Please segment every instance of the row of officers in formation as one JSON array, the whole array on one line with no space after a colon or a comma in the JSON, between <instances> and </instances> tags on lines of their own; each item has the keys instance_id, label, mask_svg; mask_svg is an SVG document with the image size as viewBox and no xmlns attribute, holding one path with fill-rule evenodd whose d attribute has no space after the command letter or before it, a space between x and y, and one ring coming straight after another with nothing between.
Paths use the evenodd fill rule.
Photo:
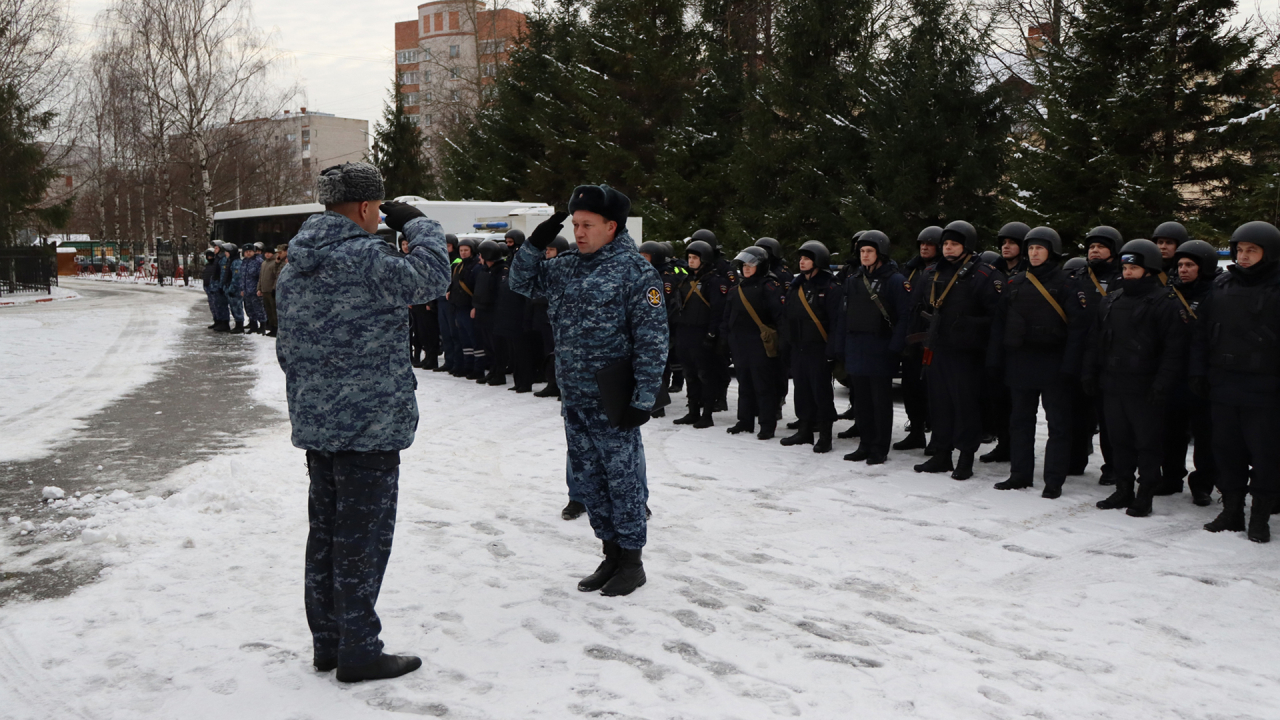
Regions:
<instances>
[{"instance_id":1,"label":"row of officers in formation","mask_svg":"<svg viewBox=\"0 0 1280 720\"><path fill-rule=\"evenodd\" d=\"M890 238L875 229L853 235L850 260L833 273L830 248L815 240L800 246L794 275L777 240L764 237L729 260L709 230L699 230L685 241L684 258L674 257L670 243L644 242L639 250L661 275L671 340L664 389L687 392L688 411L674 423L708 429L727 404L731 373L738 381L736 422L727 431L773 439L789 392L798 418L780 444L830 452L837 418L855 420L838 438L859 438L847 461L884 464L891 451L922 450L927 458L913 469L964 480L973 476L975 460L1010 463L1009 477L994 486L1002 491L1034 487L1037 416L1043 406L1049 435L1043 455L1043 498L1057 499L1068 476L1084 475L1098 435L1103 460L1100 483L1115 489L1096 506L1142 517L1151 514L1155 497L1181 494L1186 481L1194 505L1209 506L1216 486L1224 508L1204 529L1245 532L1252 541L1269 542L1269 516L1280 509L1280 229L1255 221L1239 227L1230 240L1231 266L1220 270L1217 250L1175 222L1162 223L1149 239L1124 240L1116 228L1097 226L1084 239L1088 257L1065 259L1062 240L1054 229L1010 222L998 232L999 252L980 252L978 234L970 223L959 221L920 232L915 256L901 266L890 257ZM555 397L554 343L544 301L530 300L508 287L508 260L525 240L515 229L501 242L447 236L453 277L446 297L411 309L413 365L504 387L511 372L516 393L532 392L535 382L548 382L538 395ZM891 380L900 375L909 434L893 443ZM838 416L833 381L849 386L852 407ZM570 244L560 236L545 250L549 256L566 251ZM995 449L978 457L980 444L995 441ZM579 503L569 502L566 518L582 512ZM1193 468L1188 477L1187 454L1193 440Z\"/></svg>"}]
</instances>

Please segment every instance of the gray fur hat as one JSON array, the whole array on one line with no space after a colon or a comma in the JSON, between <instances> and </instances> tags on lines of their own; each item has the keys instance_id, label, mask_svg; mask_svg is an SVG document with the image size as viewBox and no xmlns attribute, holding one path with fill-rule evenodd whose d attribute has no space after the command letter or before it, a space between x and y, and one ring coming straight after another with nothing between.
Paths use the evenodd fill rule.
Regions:
<instances>
[{"instance_id":1,"label":"gray fur hat","mask_svg":"<svg viewBox=\"0 0 1280 720\"><path fill-rule=\"evenodd\" d=\"M361 162L351 162L327 168L321 172L318 182L318 202L326 206L349 202L382 201L385 195L383 180L377 168L370 164Z\"/></svg>"}]
</instances>

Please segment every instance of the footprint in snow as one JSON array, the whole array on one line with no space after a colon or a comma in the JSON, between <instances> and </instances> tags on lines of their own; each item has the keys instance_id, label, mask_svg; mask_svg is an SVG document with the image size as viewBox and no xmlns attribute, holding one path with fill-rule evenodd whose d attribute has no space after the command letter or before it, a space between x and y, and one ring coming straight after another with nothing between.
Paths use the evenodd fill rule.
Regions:
<instances>
[{"instance_id":1,"label":"footprint in snow","mask_svg":"<svg viewBox=\"0 0 1280 720\"><path fill-rule=\"evenodd\" d=\"M516 554L506 547L502 541L496 541L488 544L487 548L496 558L503 559L514 556Z\"/></svg>"},{"instance_id":2,"label":"footprint in snow","mask_svg":"<svg viewBox=\"0 0 1280 720\"><path fill-rule=\"evenodd\" d=\"M738 669L731 663L719 661L714 661L704 658L695 646L681 641L670 641L663 644L664 650L677 654L683 659L693 665L707 671L716 676L722 676L740 673Z\"/></svg>"},{"instance_id":3,"label":"footprint in snow","mask_svg":"<svg viewBox=\"0 0 1280 720\"><path fill-rule=\"evenodd\" d=\"M1058 556L1045 552L1026 548L1016 545L1008 544L1001 547L1009 551L1043 559L1057 559Z\"/></svg>"},{"instance_id":4,"label":"footprint in snow","mask_svg":"<svg viewBox=\"0 0 1280 720\"><path fill-rule=\"evenodd\" d=\"M502 531L485 522L478 521L471 524L471 527L477 531L492 536L498 536L504 534Z\"/></svg>"},{"instance_id":5,"label":"footprint in snow","mask_svg":"<svg viewBox=\"0 0 1280 720\"><path fill-rule=\"evenodd\" d=\"M671 672L670 668L658 665L649 659L629 654L615 648L599 645L591 645L584 648L584 654L594 659L599 660L619 661L637 668L641 670L643 676L650 681L659 681Z\"/></svg>"},{"instance_id":6,"label":"footprint in snow","mask_svg":"<svg viewBox=\"0 0 1280 720\"><path fill-rule=\"evenodd\" d=\"M545 644L551 644L559 642L560 638L559 634L552 630L544 628L533 618L526 618L521 622L522 627L529 631L539 641Z\"/></svg>"},{"instance_id":7,"label":"footprint in snow","mask_svg":"<svg viewBox=\"0 0 1280 720\"><path fill-rule=\"evenodd\" d=\"M712 623L703 619L693 610L684 609L673 612L672 615L685 627L696 630L705 634L710 634L716 631L716 627Z\"/></svg>"}]
</instances>

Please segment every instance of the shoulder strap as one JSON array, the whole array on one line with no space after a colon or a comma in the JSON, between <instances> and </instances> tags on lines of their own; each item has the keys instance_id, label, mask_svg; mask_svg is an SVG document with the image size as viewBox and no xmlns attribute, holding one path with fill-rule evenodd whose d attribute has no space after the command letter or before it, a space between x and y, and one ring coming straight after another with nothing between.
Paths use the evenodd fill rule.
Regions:
<instances>
[{"instance_id":1,"label":"shoulder strap","mask_svg":"<svg viewBox=\"0 0 1280 720\"><path fill-rule=\"evenodd\" d=\"M1091 267L1087 268L1089 276L1098 291L1102 297L1106 297L1108 294L1107 290L1102 287Z\"/></svg>"},{"instance_id":2,"label":"shoulder strap","mask_svg":"<svg viewBox=\"0 0 1280 720\"><path fill-rule=\"evenodd\" d=\"M710 303L701 293L698 288L698 283L697 279L690 276L690 292L684 297L684 303L687 304L690 298L695 294L710 308Z\"/></svg>"},{"instance_id":3,"label":"shoulder strap","mask_svg":"<svg viewBox=\"0 0 1280 720\"><path fill-rule=\"evenodd\" d=\"M861 276L863 285L867 291L870 298L877 308L888 325L892 327L893 323L877 292L873 288L865 273ZM944 299L946 293L944 291ZM948 290L951 288L948 285Z\"/></svg>"},{"instance_id":4,"label":"shoulder strap","mask_svg":"<svg viewBox=\"0 0 1280 720\"><path fill-rule=\"evenodd\" d=\"M808 302L806 298L805 288L800 285L798 293L801 305L805 309L809 316L816 326L824 341L828 341L828 334L822 323L819 320ZM746 304L745 297L744 298L744 304ZM754 319L754 312L752 312L753 317Z\"/></svg>"},{"instance_id":5,"label":"shoulder strap","mask_svg":"<svg viewBox=\"0 0 1280 720\"><path fill-rule=\"evenodd\" d=\"M760 319L753 307L747 299L740 284L737 289L740 298L743 305L753 320L763 332L767 327Z\"/></svg>"},{"instance_id":6,"label":"shoulder strap","mask_svg":"<svg viewBox=\"0 0 1280 720\"><path fill-rule=\"evenodd\" d=\"M1031 272L1027 270L1024 274L1033 285L1057 313L1064 323L1068 322L1063 308L1055 300L1035 275Z\"/></svg>"},{"instance_id":7,"label":"shoulder strap","mask_svg":"<svg viewBox=\"0 0 1280 720\"><path fill-rule=\"evenodd\" d=\"M1198 318L1196 314L1178 288L1170 286L1174 294L1194 320Z\"/></svg>"},{"instance_id":8,"label":"shoulder strap","mask_svg":"<svg viewBox=\"0 0 1280 720\"><path fill-rule=\"evenodd\" d=\"M939 308L953 287L960 275L958 269L947 285L941 297L936 297L937 277L936 271L931 282L930 299L930 303L935 309Z\"/></svg>"}]
</instances>

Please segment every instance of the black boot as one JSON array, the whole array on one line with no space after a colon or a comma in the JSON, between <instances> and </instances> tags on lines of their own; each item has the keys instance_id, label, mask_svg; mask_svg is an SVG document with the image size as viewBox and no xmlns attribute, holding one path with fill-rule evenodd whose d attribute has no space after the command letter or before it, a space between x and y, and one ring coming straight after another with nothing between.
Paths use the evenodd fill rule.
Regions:
<instances>
[{"instance_id":1,"label":"black boot","mask_svg":"<svg viewBox=\"0 0 1280 720\"><path fill-rule=\"evenodd\" d=\"M1245 495L1241 492L1222 492L1223 511L1214 520L1204 525L1205 530L1215 533L1225 531L1239 532L1246 529L1244 510Z\"/></svg>"},{"instance_id":2,"label":"black boot","mask_svg":"<svg viewBox=\"0 0 1280 720\"><path fill-rule=\"evenodd\" d=\"M858 448L854 451L845 455L843 459L847 461L856 462L864 461L872 455L869 447L860 444Z\"/></svg>"},{"instance_id":3,"label":"black boot","mask_svg":"<svg viewBox=\"0 0 1280 720\"><path fill-rule=\"evenodd\" d=\"M870 466L884 464L887 460L887 454L879 451L873 450L868 457L865 463Z\"/></svg>"},{"instance_id":4,"label":"black boot","mask_svg":"<svg viewBox=\"0 0 1280 720\"><path fill-rule=\"evenodd\" d=\"M1193 503L1197 506L1202 507L1209 507L1212 503L1212 492L1207 492L1193 491L1192 494Z\"/></svg>"},{"instance_id":5,"label":"black boot","mask_svg":"<svg viewBox=\"0 0 1280 720\"><path fill-rule=\"evenodd\" d=\"M791 446L807 444L814 444L814 435L811 427L808 423L800 422L796 433L781 440L780 443L783 446Z\"/></svg>"},{"instance_id":6,"label":"black boot","mask_svg":"<svg viewBox=\"0 0 1280 720\"><path fill-rule=\"evenodd\" d=\"M929 443L928 441L923 452L924 456L929 457L934 456L937 452L937 448L935 442L936 437L930 437Z\"/></svg>"},{"instance_id":7,"label":"black boot","mask_svg":"<svg viewBox=\"0 0 1280 720\"><path fill-rule=\"evenodd\" d=\"M838 433L837 437L841 439L849 439L859 437L860 433L856 422L851 427Z\"/></svg>"},{"instance_id":8,"label":"black boot","mask_svg":"<svg viewBox=\"0 0 1280 720\"><path fill-rule=\"evenodd\" d=\"M847 410L837 415L837 419L854 420L856 417L855 408L851 405Z\"/></svg>"},{"instance_id":9,"label":"black boot","mask_svg":"<svg viewBox=\"0 0 1280 720\"><path fill-rule=\"evenodd\" d=\"M355 666L338 666L336 676L338 681L347 683L358 682L366 680L387 679L399 677L420 668L422 663L419 657L411 656L401 656L389 655L384 653L376 660L368 664Z\"/></svg>"},{"instance_id":10,"label":"black boot","mask_svg":"<svg viewBox=\"0 0 1280 720\"><path fill-rule=\"evenodd\" d=\"M744 421L740 420L734 425L727 429L727 433L735 435L754 431L754 422L750 421Z\"/></svg>"},{"instance_id":11,"label":"black boot","mask_svg":"<svg viewBox=\"0 0 1280 720\"><path fill-rule=\"evenodd\" d=\"M546 398L550 397L559 398L560 396L560 392L557 384L553 381L548 383L544 389L534 393L535 397Z\"/></svg>"},{"instance_id":12,"label":"black boot","mask_svg":"<svg viewBox=\"0 0 1280 720\"><path fill-rule=\"evenodd\" d=\"M906 438L892 445L892 449L900 451L925 448L927 444L926 438L923 431L912 430Z\"/></svg>"},{"instance_id":13,"label":"black boot","mask_svg":"<svg viewBox=\"0 0 1280 720\"><path fill-rule=\"evenodd\" d=\"M666 417L665 407L654 410L650 414L652 418L657 419Z\"/></svg>"},{"instance_id":14,"label":"black boot","mask_svg":"<svg viewBox=\"0 0 1280 720\"><path fill-rule=\"evenodd\" d=\"M819 429L819 435L817 441L814 443L813 452L821 454L830 452L832 449L832 423L825 423Z\"/></svg>"},{"instance_id":15,"label":"black boot","mask_svg":"<svg viewBox=\"0 0 1280 720\"><path fill-rule=\"evenodd\" d=\"M993 487L998 490L1009 490L1022 489L1034 487L1033 481L1029 480L1022 480L1011 477L1004 481L996 483Z\"/></svg>"},{"instance_id":16,"label":"black boot","mask_svg":"<svg viewBox=\"0 0 1280 720\"><path fill-rule=\"evenodd\" d=\"M570 500L567 505L563 508L561 515L562 519L568 521L576 519L582 515L586 510L584 505L578 501Z\"/></svg>"},{"instance_id":17,"label":"black boot","mask_svg":"<svg viewBox=\"0 0 1280 720\"><path fill-rule=\"evenodd\" d=\"M622 548L615 543L605 541L603 545L604 559L595 572L579 581L578 590L584 592L593 592L600 589L618 572L621 560Z\"/></svg>"},{"instance_id":18,"label":"black boot","mask_svg":"<svg viewBox=\"0 0 1280 720\"><path fill-rule=\"evenodd\" d=\"M1180 479L1174 480L1173 479L1161 481L1154 491L1153 495L1160 496L1167 496L1184 493L1184 482Z\"/></svg>"},{"instance_id":19,"label":"black boot","mask_svg":"<svg viewBox=\"0 0 1280 720\"><path fill-rule=\"evenodd\" d=\"M411 353L411 366L417 368L422 368L422 361L420 352L417 350L413 350Z\"/></svg>"},{"instance_id":20,"label":"black boot","mask_svg":"<svg viewBox=\"0 0 1280 720\"><path fill-rule=\"evenodd\" d=\"M776 421L766 424L762 421L760 430L756 436L758 440L770 440L775 437L776 429Z\"/></svg>"},{"instance_id":21,"label":"black boot","mask_svg":"<svg viewBox=\"0 0 1280 720\"><path fill-rule=\"evenodd\" d=\"M1150 515L1153 509L1153 500L1155 487L1152 482L1140 482L1133 500L1127 509L1126 514L1132 517L1146 517Z\"/></svg>"},{"instance_id":22,"label":"black boot","mask_svg":"<svg viewBox=\"0 0 1280 720\"><path fill-rule=\"evenodd\" d=\"M699 407L695 405L691 405L686 415L673 421L673 424L680 425L691 425L698 421L701 415L701 412Z\"/></svg>"},{"instance_id":23,"label":"black boot","mask_svg":"<svg viewBox=\"0 0 1280 720\"><path fill-rule=\"evenodd\" d=\"M231 334L244 334L244 326L243 321L237 320L235 327L230 329Z\"/></svg>"},{"instance_id":24,"label":"black boot","mask_svg":"<svg viewBox=\"0 0 1280 720\"><path fill-rule=\"evenodd\" d=\"M973 473L974 453L961 451L960 455L954 471L951 476L954 480L966 480L972 477Z\"/></svg>"},{"instance_id":25,"label":"black boot","mask_svg":"<svg viewBox=\"0 0 1280 720\"><path fill-rule=\"evenodd\" d=\"M804 422L798 419L792 422L786 423L785 427L790 430L800 429Z\"/></svg>"},{"instance_id":26,"label":"black boot","mask_svg":"<svg viewBox=\"0 0 1280 720\"><path fill-rule=\"evenodd\" d=\"M219 321L215 320L214 320L212 324L208 326L207 325L207 329L214 330L215 328L216 330L219 325ZM333 666L336 667L336 665Z\"/></svg>"},{"instance_id":27,"label":"black boot","mask_svg":"<svg viewBox=\"0 0 1280 720\"><path fill-rule=\"evenodd\" d=\"M1061 497L1062 493L1062 485L1054 485L1046 484L1046 486L1042 492L1042 498L1051 499L1056 499Z\"/></svg>"},{"instance_id":28,"label":"black boot","mask_svg":"<svg viewBox=\"0 0 1280 720\"><path fill-rule=\"evenodd\" d=\"M505 374L496 371L491 373L486 383L491 386L505 386L507 382Z\"/></svg>"},{"instance_id":29,"label":"black boot","mask_svg":"<svg viewBox=\"0 0 1280 720\"><path fill-rule=\"evenodd\" d=\"M1252 506L1247 531L1248 540L1258 543L1268 543L1270 539L1269 520L1276 502L1276 497L1271 495L1255 495L1253 497Z\"/></svg>"},{"instance_id":30,"label":"black boot","mask_svg":"<svg viewBox=\"0 0 1280 720\"><path fill-rule=\"evenodd\" d=\"M673 371L672 373L671 382L668 388L668 393L679 393L683 388L684 383L682 371Z\"/></svg>"},{"instance_id":31,"label":"black boot","mask_svg":"<svg viewBox=\"0 0 1280 720\"><path fill-rule=\"evenodd\" d=\"M1133 502L1135 498L1133 490L1134 481L1116 479L1116 490L1108 497L1096 503L1096 506L1100 509L1119 509L1128 508Z\"/></svg>"},{"instance_id":32,"label":"black boot","mask_svg":"<svg viewBox=\"0 0 1280 720\"><path fill-rule=\"evenodd\" d=\"M1010 456L1007 444L1004 440L1000 440L995 447L991 451L980 456L980 460L984 463L1007 462L1010 460Z\"/></svg>"},{"instance_id":33,"label":"black boot","mask_svg":"<svg viewBox=\"0 0 1280 720\"><path fill-rule=\"evenodd\" d=\"M646 578L643 566L641 549L621 549L620 563L616 572L601 589L601 594L605 596L624 596L629 594L646 583Z\"/></svg>"},{"instance_id":34,"label":"black boot","mask_svg":"<svg viewBox=\"0 0 1280 720\"><path fill-rule=\"evenodd\" d=\"M215 325L214 330L217 332L224 332L222 333L230 332L230 326L229 321L218 321Z\"/></svg>"},{"instance_id":35,"label":"black boot","mask_svg":"<svg viewBox=\"0 0 1280 720\"><path fill-rule=\"evenodd\" d=\"M711 408L704 408L700 417L692 423L692 427L698 429L704 429L714 426L713 416L713 412Z\"/></svg>"},{"instance_id":36,"label":"black boot","mask_svg":"<svg viewBox=\"0 0 1280 720\"><path fill-rule=\"evenodd\" d=\"M930 459L921 464L915 465L914 470L919 473L937 473L950 472L954 470L951 453L937 451Z\"/></svg>"}]
</instances>

